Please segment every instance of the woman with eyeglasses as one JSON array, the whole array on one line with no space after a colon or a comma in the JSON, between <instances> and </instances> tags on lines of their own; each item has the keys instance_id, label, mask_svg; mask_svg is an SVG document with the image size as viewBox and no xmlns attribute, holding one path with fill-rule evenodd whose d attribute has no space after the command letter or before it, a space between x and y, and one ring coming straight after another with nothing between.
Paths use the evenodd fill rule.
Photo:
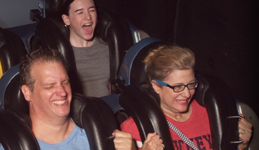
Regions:
<instances>
[{"instance_id":1,"label":"woman with eyeglasses","mask_svg":"<svg viewBox=\"0 0 259 150\"><path fill-rule=\"evenodd\" d=\"M197 150L197 149L208 150L212 149L212 142L208 116L205 108L201 106L194 100L192 98L195 92L195 88L198 86L198 82L195 78L194 69L195 61L195 57L192 51L188 49L169 45L164 45L150 52L145 61L147 68L147 73L151 84L155 92L158 94L160 106L169 124L170 132L173 144L176 150L188 150L191 148ZM156 133L149 134L144 143L142 143L137 127L133 119L131 117L121 124L121 129L131 134L136 141L138 148L143 150L148 149L163 149L165 146L157 147L159 145ZM239 122L239 136L244 142L238 145L238 149L243 150L247 147L252 133L252 125L246 119L242 118ZM179 137L182 132L183 136Z\"/></svg>"}]
</instances>

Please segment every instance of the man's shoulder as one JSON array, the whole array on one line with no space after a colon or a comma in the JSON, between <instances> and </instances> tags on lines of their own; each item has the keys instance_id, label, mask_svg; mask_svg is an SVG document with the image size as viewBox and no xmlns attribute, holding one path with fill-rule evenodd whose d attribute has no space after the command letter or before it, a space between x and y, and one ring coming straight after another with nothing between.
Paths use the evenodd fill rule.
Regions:
<instances>
[{"instance_id":1,"label":"man's shoulder","mask_svg":"<svg viewBox=\"0 0 259 150\"><path fill-rule=\"evenodd\" d=\"M0 142L0 150L4 150L4 148Z\"/></svg>"},{"instance_id":2,"label":"man's shoulder","mask_svg":"<svg viewBox=\"0 0 259 150\"><path fill-rule=\"evenodd\" d=\"M49 144L39 140L38 138L37 140L41 149L52 150L68 150L72 149L85 150L89 150L90 148L88 139L86 134L84 130L85 129L83 129L79 127L75 124L75 126L73 130L69 136L68 138L61 142L56 144Z\"/></svg>"}]
</instances>

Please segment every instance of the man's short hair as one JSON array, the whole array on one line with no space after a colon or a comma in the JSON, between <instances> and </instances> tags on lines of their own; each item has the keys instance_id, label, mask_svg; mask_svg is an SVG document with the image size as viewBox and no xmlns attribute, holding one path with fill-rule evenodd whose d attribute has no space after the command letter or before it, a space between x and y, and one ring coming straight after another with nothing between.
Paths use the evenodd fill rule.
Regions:
<instances>
[{"instance_id":1,"label":"man's short hair","mask_svg":"<svg viewBox=\"0 0 259 150\"><path fill-rule=\"evenodd\" d=\"M66 70L67 72L67 66L65 62L64 58L61 53L57 50L53 49L44 49L40 48L38 49L33 51L29 54L22 58L21 62L20 63L19 73L20 75L20 85L25 85L29 86L29 87L32 92L34 88L33 85L35 81L36 80L31 77L31 69L33 65L37 62L39 63L50 62L61 62Z\"/></svg>"}]
</instances>

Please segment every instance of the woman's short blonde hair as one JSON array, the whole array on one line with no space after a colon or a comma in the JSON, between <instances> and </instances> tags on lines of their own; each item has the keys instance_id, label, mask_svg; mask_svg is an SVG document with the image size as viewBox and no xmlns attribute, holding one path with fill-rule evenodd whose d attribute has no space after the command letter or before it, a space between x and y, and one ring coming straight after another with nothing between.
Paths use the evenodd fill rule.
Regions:
<instances>
[{"instance_id":1,"label":"woman's short blonde hair","mask_svg":"<svg viewBox=\"0 0 259 150\"><path fill-rule=\"evenodd\" d=\"M169 45L163 45L154 50L151 51L145 59L144 61L146 64L146 70L150 81L150 83L152 79L164 80L163 79L174 70L180 70L193 69L195 64L195 58L194 54L190 49L177 46Z\"/></svg>"}]
</instances>

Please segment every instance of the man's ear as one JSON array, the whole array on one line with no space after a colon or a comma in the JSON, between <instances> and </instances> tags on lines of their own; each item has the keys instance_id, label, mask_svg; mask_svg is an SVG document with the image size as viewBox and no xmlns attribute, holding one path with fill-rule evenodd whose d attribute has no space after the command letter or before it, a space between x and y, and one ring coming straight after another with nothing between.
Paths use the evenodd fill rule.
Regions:
<instances>
[{"instance_id":1,"label":"man's ear","mask_svg":"<svg viewBox=\"0 0 259 150\"><path fill-rule=\"evenodd\" d=\"M70 21L68 16L64 14L61 15L63 16L61 16L63 21L65 24L65 25L69 26L70 25Z\"/></svg>"},{"instance_id":2,"label":"man's ear","mask_svg":"<svg viewBox=\"0 0 259 150\"><path fill-rule=\"evenodd\" d=\"M21 88L22 94L23 92L24 97L27 101L31 101L31 96L32 92L29 87L30 86L24 85L22 85Z\"/></svg>"},{"instance_id":3,"label":"man's ear","mask_svg":"<svg viewBox=\"0 0 259 150\"><path fill-rule=\"evenodd\" d=\"M161 90L161 88L157 82L153 80L152 79L151 83L154 90L157 94L159 94Z\"/></svg>"}]
</instances>

